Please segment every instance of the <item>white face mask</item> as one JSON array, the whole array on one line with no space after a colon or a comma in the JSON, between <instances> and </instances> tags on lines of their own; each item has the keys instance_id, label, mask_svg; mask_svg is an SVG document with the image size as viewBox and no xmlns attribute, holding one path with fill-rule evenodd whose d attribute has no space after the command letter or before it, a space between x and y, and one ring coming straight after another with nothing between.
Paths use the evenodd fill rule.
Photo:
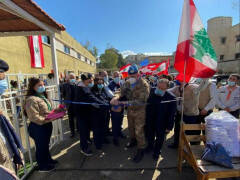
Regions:
<instances>
[{"instance_id":1,"label":"white face mask","mask_svg":"<svg viewBox=\"0 0 240 180\"><path fill-rule=\"evenodd\" d=\"M129 78L129 80L127 80L131 83L129 84L132 84L136 83L136 78Z\"/></svg>"}]
</instances>

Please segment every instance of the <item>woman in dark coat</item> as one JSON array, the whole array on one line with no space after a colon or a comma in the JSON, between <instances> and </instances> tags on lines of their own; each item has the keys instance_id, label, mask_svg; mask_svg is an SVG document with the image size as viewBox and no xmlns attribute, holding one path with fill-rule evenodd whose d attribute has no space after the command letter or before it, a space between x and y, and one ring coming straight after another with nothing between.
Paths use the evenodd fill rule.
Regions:
<instances>
[{"instance_id":1,"label":"woman in dark coat","mask_svg":"<svg viewBox=\"0 0 240 180\"><path fill-rule=\"evenodd\" d=\"M80 141L81 153L85 155L86 156L91 156L93 152L89 149L88 144L90 129L89 125L92 124L93 116L97 116L93 113L95 110L100 108L100 106L96 104L102 104L107 105L105 101L103 101L95 96L90 89L94 86L93 81L93 76L90 74L84 75L84 73L81 77L82 82L81 82L75 87L74 94L75 94L74 99L75 102L80 102L83 104L76 104L75 107L75 113L77 117L79 127L80 135ZM98 149L98 143L95 142L99 142L98 138L98 134L99 132L95 129L97 128L93 128L93 138L96 146ZM88 104L88 103L92 103L93 104Z\"/></svg>"}]
</instances>

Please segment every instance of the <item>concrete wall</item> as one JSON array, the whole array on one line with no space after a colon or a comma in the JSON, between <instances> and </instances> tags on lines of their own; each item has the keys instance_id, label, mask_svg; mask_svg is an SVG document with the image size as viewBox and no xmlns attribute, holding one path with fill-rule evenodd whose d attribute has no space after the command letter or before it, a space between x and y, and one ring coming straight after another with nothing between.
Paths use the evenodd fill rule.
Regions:
<instances>
[{"instance_id":1,"label":"concrete wall","mask_svg":"<svg viewBox=\"0 0 240 180\"><path fill-rule=\"evenodd\" d=\"M31 68L30 57L30 53L28 39L27 37L0 37L0 58L8 62L10 69L8 73L16 73L41 74L46 74L51 72L52 67L51 50L50 45L43 44L43 48L45 63L45 68L42 69L38 68ZM79 43L66 32L62 32L61 34L56 34L57 44L57 53L59 73L61 72L64 73L64 71L73 71L77 74L80 72L87 72L96 73L96 59ZM61 50L63 47L63 43L70 47L70 55L65 53ZM89 64L85 61L85 57L93 62L94 66ZM77 57L77 53L75 52L79 52L82 56L79 60Z\"/></svg>"},{"instance_id":2,"label":"concrete wall","mask_svg":"<svg viewBox=\"0 0 240 180\"><path fill-rule=\"evenodd\" d=\"M232 26L232 18L230 17L216 17L209 20L208 21L208 33L218 58L218 65L219 63L218 69L224 73L240 73L240 59L236 59L235 56L236 53L240 53L240 41L237 41L236 38L237 35L240 35L240 24L235 24L237 25ZM221 37L222 38L225 37L227 41L223 44L221 41ZM224 59L220 59L220 55L224 55Z\"/></svg>"}]
</instances>

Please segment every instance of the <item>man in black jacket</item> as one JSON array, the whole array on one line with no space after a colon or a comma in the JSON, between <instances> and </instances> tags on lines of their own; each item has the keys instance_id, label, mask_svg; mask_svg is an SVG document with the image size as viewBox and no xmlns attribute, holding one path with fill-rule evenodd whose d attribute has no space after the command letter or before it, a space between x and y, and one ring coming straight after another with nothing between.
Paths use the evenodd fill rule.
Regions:
<instances>
[{"instance_id":1,"label":"man in black jacket","mask_svg":"<svg viewBox=\"0 0 240 180\"><path fill-rule=\"evenodd\" d=\"M167 90L169 86L169 81L166 79L159 79L156 88L152 88L147 102L148 104L146 108L146 136L148 141L148 145L146 149L146 153L153 151L153 158L154 160L158 160L164 140L167 134L172 130L174 123L174 117L176 110L176 100L175 102L176 97L174 95L167 91Z\"/></svg>"},{"instance_id":2,"label":"man in black jacket","mask_svg":"<svg viewBox=\"0 0 240 180\"><path fill-rule=\"evenodd\" d=\"M76 86L76 79L74 74L72 73L70 73L68 77L68 81L60 86L61 92L61 97L64 99L62 100L73 101L74 97L74 86ZM67 103L66 102L66 106L68 111L69 125L71 133L71 137L72 139L75 135L75 120L74 122L75 117L73 104ZM78 130L78 125L77 128Z\"/></svg>"}]
</instances>

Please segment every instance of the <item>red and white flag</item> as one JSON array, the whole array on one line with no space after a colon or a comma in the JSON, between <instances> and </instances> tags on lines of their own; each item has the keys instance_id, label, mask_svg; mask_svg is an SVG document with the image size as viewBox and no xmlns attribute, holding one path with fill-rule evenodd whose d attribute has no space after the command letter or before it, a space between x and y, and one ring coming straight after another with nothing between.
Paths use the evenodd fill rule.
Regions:
<instances>
[{"instance_id":1,"label":"red and white flag","mask_svg":"<svg viewBox=\"0 0 240 180\"><path fill-rule=\"evenodd\" d=\"M187 83L192 77L199 78L208 78L213 76L217 70L217 57L207 33L202 23L194 3L193 0L184 0L184 4L183 9L181 23L177 48L175 59L174 67L179 73L177 79L181 81L185 80Z\"/></svg>"},{"instance_id":2,"label":"red and white flag","mask_svg":"<svg viewBox=\"0 0 240 180\"><path fill-rule=\"evenodd\" d=\"M168 65L167 61L164 61L160 63L153 63L146 66L144 66L140 69L140 73L141 72L146 75L155 75L168 74Z\"/></svg>"},{"instance_id":3,"label":"red and white flag","mask_svg":"<svg viewBox=\"0 0 240 180\"><path fill-rule=\"evenodd\" d=\"M42 43L42 39L40 35L38 36L29 36L30 49L31 59L31 67L36 68L43 68L45 67L44 63L44 59Z\"/></svg>"},{"instance_id":4,"label":"red and white flag","mask_svg":"<svg viewBox=\"0 0 240 180\"><path fill-rule=\"evenodd\" d=\"M153 75L162 75L163 74L168 75L168 70L169 64L168 63L170 62L166 61L162 61L164 62L159 63L158 67L153 71Z\"/></svg>"},{"instance_id":5,"label":"red and white flag","mask_svg":"<svg viewBox=\"0 0 240 180\"><path fill-rule=\"evenodd\" d=\"M128 64L120 68L120 73L121 73L123 78L124 78L128 77L128 71L131 65L132 64Z\"/></svg>"}]
</instances>

